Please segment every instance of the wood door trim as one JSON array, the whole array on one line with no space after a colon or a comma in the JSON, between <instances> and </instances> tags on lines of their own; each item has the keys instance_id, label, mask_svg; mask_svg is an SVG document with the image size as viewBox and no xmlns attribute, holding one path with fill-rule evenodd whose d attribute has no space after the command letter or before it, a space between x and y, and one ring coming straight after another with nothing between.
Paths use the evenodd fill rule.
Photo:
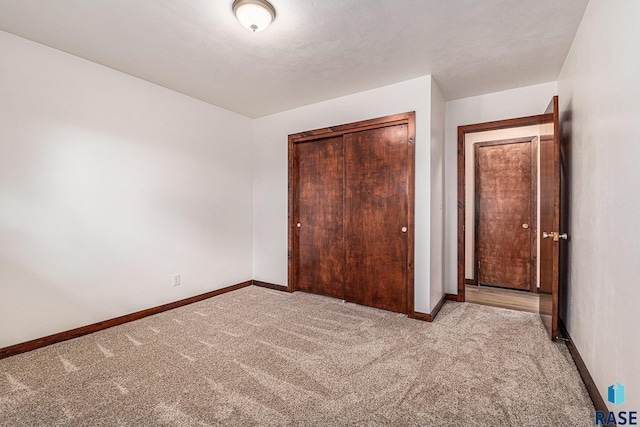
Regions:
<instances>
[{"instance_id":1,"label":"wood door trim","mask_svg":"<svg viewBox=\"0 0 640 427\"><path fill-rule=\"evenodd\" d=\"M407 198L408 222L407 226L410 231L407 237L407 284L406 289L407 295L406 299L407 305L406 309L408 316L416 311L414 302L415 292L414 273L415 229L415 217L414 213L415 199L415 112L405 113L407 120L408 151L407 155L408 167L408 194Z\"/></svg>"},{"instance_id":2,"label":"wood door trim","mask_svg":"<svg viewBox=\"0 0 640 427\"><path fill-rule=\"evenodd\" d=\"M480 183L479 171L480 167L479 160L479 154L478 152L480 145L476 144L473 144L474 154L474 212L474 217L473 221L474 227L474 231L473 242L474 242L472 266L473 270L473 280L477 286L481 286L481 281L479 279L480 270L479 265L479 261L480 252L479 248L480 232L480 223L479 221L480 211L479 207L480 203L479 191ZM489 141L486 146L492 146L497 145Z\"/></svg>"},{"instance_id":3,"label":"wood door trim","mask_svg":"<svg viewBox=\"0 0 640 427\"><path fill-rule=\"evenodd\" d=\"M489 141L485 141L473 143L474 146L481 147L495 146L512 144L521 143L527 143L531 141L538 136L528 136L526 137L515 138L509 139Z\"/></svg>"},{"instance_id":4,"label":"wood door trim","mask_svg":"<svg viewBox=\"0 0 640 427\"><path fill-rule=\"evenodd\" d=\"M289 139L295 143L318 139L326 137L338 136L350 133L402 124L408 124L411 119L411 114L415 118L415 112L409 112L400 114L371 119L357 122L321 128L289 135Z\"/></svg>"},{"instance_id":5,"label":"wood door trim","mask_svg":"<svg viewBox=\"0 0 640 427\"><path fill-rule=\"evenodd\" d=\"M458 295L457 299L459 303L465 301L465 140L466 134L492 130L496 130L533 125L539 125L553 121L553 114L546 114L495 121L459 126L458 131L457 147L458 151L457 190L458 194L457 246L457 254L458 264L457 273Z\"/></svg>"},{"instance_id":6,"label":"wood door trim","mask_svg":"<svg viewBox=\"0 0 640 427\"><path fill-rule=\"evenodd\" d=\"M530 191L530 255L530 285L529 289L531 293L537 293L537 186L537 158L538 136L528 136L526 137L514 138L499 140L478 142L474 143L475 151L474 157L475 165L474 188L474 261L473 265L474 275L473 284L478 286L479 269L477 261L479 257L479 182L478 176L479 168L477 149L481 147L487 147L523 143L530 143L531 186Z\"/></svg>"},{"instance_id":7,"label":"wood door trim","mask_svg":"<svg viewBox=\"0 0 640 427\"><path fill-rule=\"evenodd\" d=\"M537 269L538 259L537 255L538 251L537 245L538 215L538 137L534 137L531 141L531 209L531 219L530 228L532 232L530 236L531 242L531 284L530 293L537 293L538 289L537 284Z\"/></svg>"},{"instance_id":8,"label":"wood door trim","mask_svg":"<svg viewBox=\"0 0 640 427\"><path fill-rule=\"evenodd\" d=\"M295 195L298 183L297 175L296 144L313 140L319 140L361 131L398 125L407 125L408 149L407 157L408 185L407 205L408 210L407 257L406 313L410 316L414 314L414 298L415 286L414 281L415 215L414 211L415 201L415 112L409 112L324 128L288 135L288 262L287 287L291 293L296 290L296 265L294 257L297 252L294 218L296 214L295 209Z\"/></svg>"},{"instance_id":9,"label":"wood door trim","mask_svg":"<svg viewBox=\"0 0 640 427\"><path fill-rule=\"evenodd\" d=\"M497 130L518 127L522 127L547 123L553 121L553 114L545 113L545 114L530 116L495 121L459 126L457 130L467 133L473 133L492 130Z\"/></svg>"},{"instance_id":10,"label":"wood door trim","mask_svg":"<svg viewBox=\"0 0 640 427\"><path fill-rule=\"evenodd\" d=\"M295 196L295 192L297 187L297 175L295 172L298 168L296 160L295 149L295 145L291 135L289 135L288 140L288 217L287 221L288 227L288 236L287 265L288 272L287 277L287 287L291 293L296 291L296 275L293 262L293 254L296 249L295 237L293 226Z\"/></svg>"}]
</instances>

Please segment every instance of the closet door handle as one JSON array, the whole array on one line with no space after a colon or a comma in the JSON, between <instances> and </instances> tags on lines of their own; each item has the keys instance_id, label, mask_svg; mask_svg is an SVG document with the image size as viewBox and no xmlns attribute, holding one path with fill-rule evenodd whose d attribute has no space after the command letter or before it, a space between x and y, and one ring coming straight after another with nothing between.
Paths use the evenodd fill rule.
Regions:
<instances>
[{"instance_id":1,"label":"closet door handle","mask_svg":"<svg viewBox=\"0 0 640 427\"><path fill-rule=\"evenodd\" d=\"M401 230L404 234L405 233L408 231L407 227L402 227Z\"/></svg>"}]
</instances>

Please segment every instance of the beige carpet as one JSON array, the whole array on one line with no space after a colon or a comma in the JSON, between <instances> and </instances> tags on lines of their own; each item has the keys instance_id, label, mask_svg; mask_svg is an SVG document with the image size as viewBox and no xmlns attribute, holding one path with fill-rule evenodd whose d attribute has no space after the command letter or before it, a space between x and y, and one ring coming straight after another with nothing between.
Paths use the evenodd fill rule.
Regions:
<instances>
[{"instance_id":1,"label":"beige carpet","mask_svg":"<svg viewBox=\"0 0 640 427\"><path fill-rule=\"evenodd\" d=\"M219 425L326 426L433 426L593 426L593 407L565 345L550 342L536 314L470 304L446 303L435 322L430 324L385 311L340 302L333 299L302 293L288 294L256 287L249 287L188 306L18 356L0 360L0 426L214 426Z\"/></svg>"}]
</instances>

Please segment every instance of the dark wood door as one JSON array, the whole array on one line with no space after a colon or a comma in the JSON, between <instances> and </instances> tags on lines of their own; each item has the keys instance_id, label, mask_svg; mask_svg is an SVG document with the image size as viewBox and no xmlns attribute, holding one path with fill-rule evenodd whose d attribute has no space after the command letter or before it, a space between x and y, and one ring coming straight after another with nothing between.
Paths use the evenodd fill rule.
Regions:
<instances>
[{"instance_id":1,"label":"dark wood door","mask_svg":"<svg viewBox=\"0 0 640 427\"><path fill-rule=\"evenodd\" d=\"M297 261L297 289L308 292L344 299L344 255L343 214L344 179L344 160L343 137L339 136L296 144L297 185L296 192L297 223L294 225L298 228Z\"/></svg>"},{"instance_id":2,"label":"dark wood door","mask_svg":"<svg viewBox=\"0 0 640 427\"><path fill-rule=\"evenodd\" d=\"M568 236L560 230L561 208L560 198L563 168L560 159L560 148L558 102L557 96L552 99L545 113L547 117L546 130L540 139L540 227L542 235L540 242L540 298L539 309L541 318L553 340L557 340L558 318L558 301L560 289L560 253Z\"/></svg>"},{"instance_id":3,"label":"dark wood door","mask_svg":"<svg viewBox=\"0 0 640 427\"><path fill-rule=\"evenodd\" d=\"M413 307L414 295L413 273L414 252L414 157L415 113L405 113L349 124L336 126L289 135L289 255L288 286L291 291L298 290L341 298L351 302L409 314L415 316Z\"/></svg>"},{"instance_id":4,"label":"dark wood door","mask_svg":"<svg viewBox=\"0 0 640 427\"><path fill-rule=\"evenodd\" d=\"M535 283L535 269L533 265L533 234L536 228L535 213L535 162L534 157L536 140L531 138L480 143L475 145L475 275L477 284L525 290L532 290Z\"/></svg>"},{"instance_id":5,"label":"dark wood door","mask_svg":"<svg viewBox=\"0 0 640 427\"><path fill-rule=\"evenodd\" d=\"M345 201L344 208L345 222L345 300L357 303L403 313L407 312L408 213L409 181L408 158L408 125L398 125L352 133L344 135L345 151Z\"/></svg>"}]
</instances>

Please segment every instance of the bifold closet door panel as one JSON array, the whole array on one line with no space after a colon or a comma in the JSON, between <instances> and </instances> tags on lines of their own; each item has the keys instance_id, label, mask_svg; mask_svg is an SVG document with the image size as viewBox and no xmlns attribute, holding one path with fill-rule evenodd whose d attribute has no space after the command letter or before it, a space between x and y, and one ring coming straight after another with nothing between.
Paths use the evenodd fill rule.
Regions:
<instances>
[{"instance_id":1,"label":"bifold closet door panel","mask_svg":"<svg viewBox=\"0 0 640 427\"><path fill-rule=\"evenodd\" d=\"M296 144L296 157L298 172L296 210L298 240L297 245L298 256L297 285L298 290L344 299L344 246L343 223L344 169L343 137L339 137L316 140Z\"/></svg>"},{"instance_id":2,"label":"bifold closet door panel","mask_svg":"<svg viewBox=\"0 0 640 427\"><path fill-rule=\"evenodd\" d=\"M357 303L403 313L407 312L407 233L408 217L408 125L397 125L347 134L344 136L345 164L345 203L344 210L345 242L345 300Z\"/></svg>"}]
</instances>

